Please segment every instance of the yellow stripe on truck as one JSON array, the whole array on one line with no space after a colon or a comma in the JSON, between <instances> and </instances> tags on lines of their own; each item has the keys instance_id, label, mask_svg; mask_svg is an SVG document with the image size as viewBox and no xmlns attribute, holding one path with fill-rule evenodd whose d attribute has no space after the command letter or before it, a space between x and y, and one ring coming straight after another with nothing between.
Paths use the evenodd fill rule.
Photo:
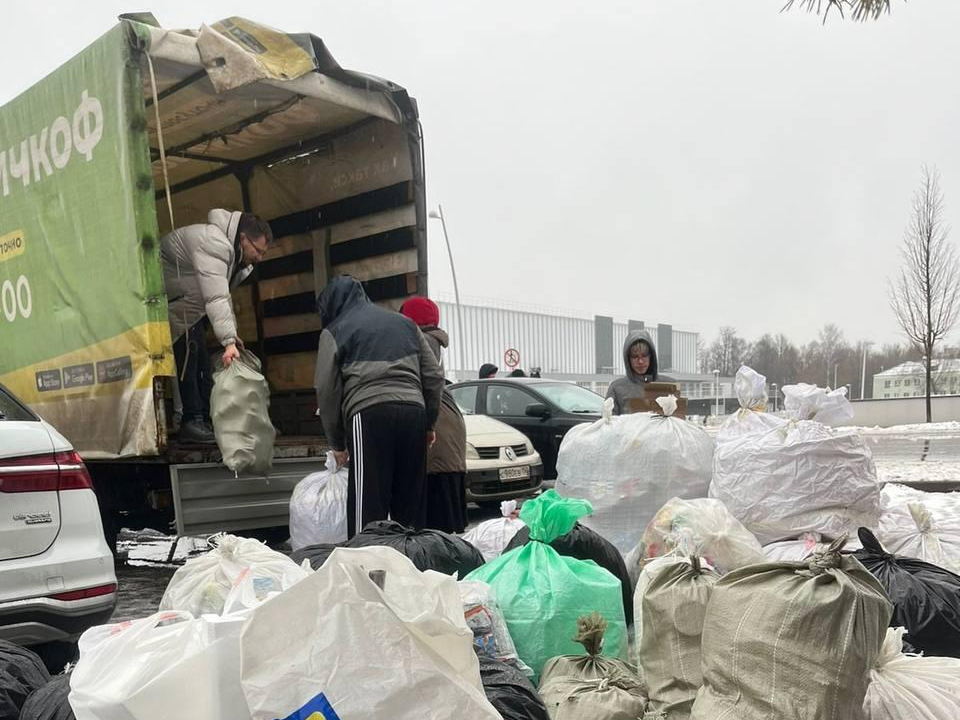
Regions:
<instances>
[{"instance_id":1,"label":"yellow stripe on truck","mask_svg":"<svg viewBox=\"0 0 960 720\"><path fill-rule=\"evenodd\" d=\"M125 390L150 388L155 376L174 376L175 370L169 324L165 322L148 322L116 336L68 353L1 375L0 382L27 404L49 404L58 400L68 402L80 398L88 398L122 394Z\"/></svg>"}]
</instances>

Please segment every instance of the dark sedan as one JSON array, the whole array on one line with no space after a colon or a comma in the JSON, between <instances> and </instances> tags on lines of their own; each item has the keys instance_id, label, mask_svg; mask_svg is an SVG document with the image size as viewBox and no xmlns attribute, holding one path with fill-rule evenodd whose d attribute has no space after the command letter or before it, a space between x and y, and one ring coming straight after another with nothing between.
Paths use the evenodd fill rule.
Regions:
<instances>
[{"instance_id":1,"label":"dark sedan","mask_svg":"<svg viewBox=\"0 0 960 720\"><path fill-rule=\"evenodd\" d=\"M454 384L448 388L463 412L491 416L517 429L529 438L543 461L545 479L554 479L559 448L565 434L575 425L599 420L604 399L593 392L572 383L543 379L517 378L494 378Z\"/></svg>"}]
</instances>

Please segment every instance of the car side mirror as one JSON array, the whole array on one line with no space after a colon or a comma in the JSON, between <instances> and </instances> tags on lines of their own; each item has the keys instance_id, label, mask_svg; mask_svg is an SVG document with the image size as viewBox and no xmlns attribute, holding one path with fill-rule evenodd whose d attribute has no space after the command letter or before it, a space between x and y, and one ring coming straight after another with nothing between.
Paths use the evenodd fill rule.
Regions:
<instances>
[{"instance_id":1,"label":"car side mirror","mask_svg":"<svg viewBox=\"0 0 960 720\"><path fill-rule=\"evenodd\" d=\"M528 405L525 410L526 416L544 419L549 418L551 414L550 409L544 404L537 403L535 404Z\"/></svg>"}]
</instances>

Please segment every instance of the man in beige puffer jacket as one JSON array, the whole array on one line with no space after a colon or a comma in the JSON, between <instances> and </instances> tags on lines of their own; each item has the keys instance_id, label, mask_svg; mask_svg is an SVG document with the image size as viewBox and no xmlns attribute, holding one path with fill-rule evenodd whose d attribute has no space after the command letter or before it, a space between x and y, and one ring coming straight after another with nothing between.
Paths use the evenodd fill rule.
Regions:
<instances>
[{"instance_id":1,"label":"man in beige puffer jacket","mask_svg":"<svg viewBox=\"0 0 960 720\"><path fill-rule=\"evenodd\" d=\"M161 239L161 255L183 410L180 439L202 442L214 442L213 430L207 425L212 378L212 369L204 338L206 320L210 322L217 339L223 347L223 361L227 366L238 356L243 344L238 334L230 291L251 273L254 265L262 259L272 241L269 224L252 214L213 208L208 214L207 222L178 228Z\"/></svg>"}]
</instances>

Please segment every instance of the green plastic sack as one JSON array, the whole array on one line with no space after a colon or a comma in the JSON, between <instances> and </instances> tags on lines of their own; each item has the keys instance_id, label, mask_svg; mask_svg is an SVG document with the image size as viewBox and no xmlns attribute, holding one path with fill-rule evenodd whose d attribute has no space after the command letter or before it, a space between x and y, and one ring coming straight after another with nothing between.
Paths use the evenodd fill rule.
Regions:
<instances>
[{"instance_id":1,"label":"green plastic sack","mask_svg":"<svg viewBox=\"0 0 960 720\"><path fill-rule=\"evenodd\" d=\"M276 431L270 419L268 410L270 393L267 381L261 373L261 361L251 352L245 349L228 367L219 362L214 373L214 385L211 395L211 418L213 422L215 438L226 466L237 474L245 472L265 474L271 469Z\"/></svg>"},{"instance_id":2,"label":"green plastic sack","mask_svg":"<svg viewBox=\"0 0 960 720\"><path fill-rule=\"evenodd\" d=\"M499 601L520 658L531 667L538 678L546 662L556 656L578 654L579 646L572 636L579 616L596 611L607 620L608 626L603 654L622 659L627 658L627 636L620 581L593 561L584 561L559 555L548 543L571 530L578 519L592 511L592 506L586 501L561 497L556 491L551 490L522 505L520 517L530 530L531 542L505 554L470 573L465 580L485 582L492 586Z\"/></svg>"}]
</instances>

